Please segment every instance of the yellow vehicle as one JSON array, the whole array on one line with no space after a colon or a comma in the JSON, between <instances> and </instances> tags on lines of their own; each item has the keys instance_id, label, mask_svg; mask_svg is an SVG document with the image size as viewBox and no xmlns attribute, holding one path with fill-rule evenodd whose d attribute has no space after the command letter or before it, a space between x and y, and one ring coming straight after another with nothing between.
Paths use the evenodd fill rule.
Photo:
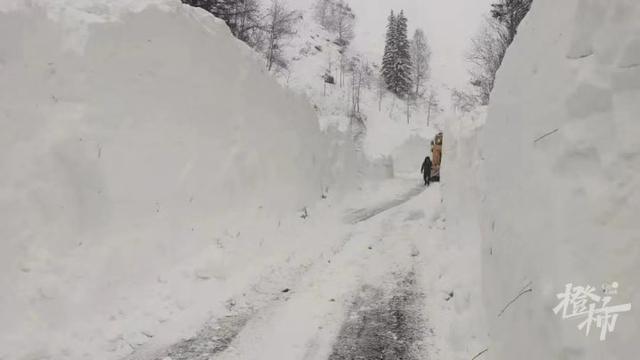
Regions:
<instances>
[{"instance_id":1,"label":"yellow vehicle","mask_svg":"<svg viewBox=\"0 0 640 360\"><path fill-rule=\"evenodd\" d=\"M436 135L434 139L431 143L431 149L432 157L431 155L432 163L431 175L430 177L432 181L440 181L440 169L442 157L442 149L443 133L441 132Z\"/></svg>"}]
</instances>

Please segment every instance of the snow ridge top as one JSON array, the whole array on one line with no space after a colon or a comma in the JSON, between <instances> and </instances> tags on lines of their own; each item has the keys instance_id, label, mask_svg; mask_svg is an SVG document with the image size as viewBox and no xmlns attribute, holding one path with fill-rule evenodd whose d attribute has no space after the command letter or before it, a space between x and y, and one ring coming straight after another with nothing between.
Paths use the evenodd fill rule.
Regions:
<instances>
[{"instance_id":1,"label":"snow ridge top","mask_svg":"<svg viewBox=\"0 0 640 360\"><path fill-rule=\"evenodd\" d=\"M44 12L49 20L61 23L66 30L66 47L70 50L82 55L88 39L90 31L89 27L94 24L100 24L120 21L127 14L138 13L150 8L156 9L167 12L175 12L184 5L178 0L0 0L0 13L36 11Z\"/></svg>"},{"instance_id":2,"label":"snow ridge top","mask_svg":"<svg viewBox=\"0 0 640 360\"><path fill-rule=\"evenodd\" d=\"M82 20L89 23L96 22L116 21L123 14L130 12L139 12L151 6L155 6L164 10L169 10L174 9L181 3L177 0L0 0L0 12L16 11L31 8L37 8L44 9L51 18L55 20L62 20L70 18L77 20Z\"/></svg>"}]
</instances>

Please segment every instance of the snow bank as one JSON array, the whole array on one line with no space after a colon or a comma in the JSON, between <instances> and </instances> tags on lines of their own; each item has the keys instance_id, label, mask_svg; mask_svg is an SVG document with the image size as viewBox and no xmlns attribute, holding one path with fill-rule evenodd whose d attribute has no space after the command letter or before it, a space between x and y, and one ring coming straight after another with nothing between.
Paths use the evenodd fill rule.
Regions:
<instances>
[{"instance_id":1,"label":"snow bank","mask_svg":"<svg viewBox=\"0 0 640 360\"><path fill-rule=\"evenodd\" d=\"M640 306L640 251L638 214L640 210L640 68L640 3L633 1L534 1L532 10L522 25L515 43L509 50L498 76L489 111L483 144L486 160L483 165L486 198L481 208L485 284L484 289L491 335L488 359L626 359L637 358L640 314L634 307ZM620 314L613 333L609 333L605 341L599 341L600 330L594 322L589 337L576 326L585 318L565 320L551 311L560 302L556 297L568 283L593 286L601 293L601 285L619 282L619 288L610 305L632 303L632 312Z\"/></svg>"},{"instance_id":2,"label":"snow bank","mask_svg":"<svg viewBox=\"0 0 640 360\"><path fill-rule=\"evenodd\" d=\"M262 72L251 51L231 36L225 25L202 11L181 5L178 1L95 1L4 2L0 14L0 187L0 289L0 358L38 357L101 358L81 343L120 336L118 319L131 309L116 306L121 299L140 303L135 295L160 278L159 274L202 252L231 217L251 223L258 209L270 214L288 213L317 201L333 180L323 174L343 175L335 166L349 147L335 146L319 131L316 117L305 101L284 90Z\"/></svg>"},{"instance_id":3,"label":"snow bank","mask_svg":"<svg viewBox=\"0 0 640 360\"><path fill-rule=\"evenodd\" d=\"M443 154L441 184L444 209L446 216L446 241L453 254L446 272L450 280L449 288L454 292L455 311L448 320L451 333L447 334L448 347L453 354L448 358L459 359L471 359L486 347L487 337L485 312L483 306L482 290L483 281L479 271L482 267L482 242L480 228L482 199L481 186L483 182L481 170L483 155L479 145L483 127L485 123L486 109L481 108L473 112L446 120L443 139Z\"/></svg>"}]
</instances>

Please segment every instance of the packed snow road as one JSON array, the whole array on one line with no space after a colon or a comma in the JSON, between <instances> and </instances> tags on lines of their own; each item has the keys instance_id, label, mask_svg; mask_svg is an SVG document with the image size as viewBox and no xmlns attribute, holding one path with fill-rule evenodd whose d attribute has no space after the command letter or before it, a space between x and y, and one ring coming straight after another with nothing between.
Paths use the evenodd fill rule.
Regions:
<instances>
[{"instance_id":1,"label":"packed snow road","mask_svg":"<svg viewBox=\"0 0 640 360\"><path fill-rule=\"evenodd\" d=\"M432 321L433 313L442 313L454 293L442 288L443 262L447 257L443 236L444 223L439 183L425 189L417 180L406 180L389 195L357 210L348 210L341 217L349 224L328 256L318 256L316 260L300 266L283 265L264 275L243 292L227 301L227 314L210 319L196 334L171 345L162 347L139 347L127 360L271 359L417 359L440 353L441 348L436 321Z\"/></svg>"}]
</instances>

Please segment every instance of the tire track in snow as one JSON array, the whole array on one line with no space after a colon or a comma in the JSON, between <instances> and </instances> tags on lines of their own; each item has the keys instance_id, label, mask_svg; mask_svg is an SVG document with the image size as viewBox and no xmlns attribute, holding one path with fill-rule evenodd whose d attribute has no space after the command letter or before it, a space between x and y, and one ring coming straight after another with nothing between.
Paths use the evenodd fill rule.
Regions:
<instances>
[{"instance_id":1,"label":"tire track in snow","mask_svg":"<svg viewBox=\"0 0 640 360\"><path fill-rule=\"evenodd\" d=\"M374 207L368 208L363 208L352 211L344 217L346 223L356 224L365 221L381 213L403 204L425 191L426 187L420 184L414 187L397 197Z\"/></svg>"},{"instance_id":2,"label":"tire track in snow","mask_svg":"<svg viewBox=\"0 0 640 360\"><path fill-rule=\"evenodd\" d=\"M314 264L303 263L293 267L285 268L276 267L256 281L245 290L230 298L226 302L228 313L220 317L210 318L197 333L190 337L167 346L156 348L147 349L143 347L137 349L122 360L208 360L228 349L231 344L253 317L265 308L287 300L290 294L282 291L286 283L290 286L299 282ZM348 242L348 238L343 241Z\"/></svg>"},{"instance_id":3,"label":"tire track in snow","mask_svg":"<svg viewBox=\"0 0 640 360\"><path fill-rule=\"evenodd\" d=\"M425 319L421 311L421 305L425 296L417 289L415 275L412 271L400 279L389 295L379 288L366 285L361 288L354 302L334 344L329 360L367 360L371 359L388 360L416 360L422 358L424 353L424 345L423 341L427 332Z\"/></svg>"},{"instance_id":4,"label":"tire track in snow","mask_svg":"<svg viewBox=\"0 0 640 360\"><path fill-rule=\"evenodd\" d=\"M330 250L329 258L322 257L320 262L302 265L288 271L281 269L272 269L272 272L252 285L250 290L243 295L244 304L235 304L239 297L227 299L227 304L234 304L228 314L219 318L212 318L193 336L163 348L150 351L134 352L122 360L209 360L226 351L235 339L255 315L280 302L288 300L289 295L281 292L282 288L287 284L294 287L314 266L322 266L326 263L330 264L333 257L342 252L344 248L352 239L352 234L350 233ZM282 273L288 273L293 276L288 279L284 278Z\"/></svg>"},{"instance_id":5,"label":"tire track in snow","mask_svg":"<svg viewBox=\"0 0 640 360\"><path fill-rule=\"evenodd\" d=\"M226 350L247 323L253 314L249 312L245 313L240 313L226 316L218 321L213 325L208 325L198 332L196 336L171 346L161 358L175 360L207 360L216 354Z\"/></svg>"},{"instance_id":6,"label":"tire track in snow","mask_svg":"<svg viewBox=\"0 0 640 360\"><path fill-rule=\"evenodd\" d=\"M411 273L398 282L391 295L382 290L366 286L362 287L350 315L356 316L356 322L343 323L338 340L331 354L330 360L364 359L404 359L411 360L416 357L406 357L415 352L418 341L422 336L418 324L423 324L416 307L420 298L415 286L415 275ZM254 290L266 283L267 289L258 292L262 295L247 296L248 302L240 306L234 306L227 315L209 321L194 336L176 343L152 354L143 355L134 353L126 359L131 360L206 360L215 358L228 349L239 335L257 314L281 301L286 300L280 292L281 287L272 282L271 276L267 276L253 286ZM418 185L392 199L375 206L350 212L345 218L348 223L355 224L361 223L381 213L403 204L422 193L425 189L423 185ZM331 262L353 238L350 232L346 237L330 250L330 255L322 261L306 265L301 269L291 271L293 278L285 282L292 285L304 277L310 268ZM356 329L365 340L354 340L352 329ZM381 354L392 354L387 357L379 357ZM348 355L348 348L353 356ZM277 270L273 273L282 273Z\"/></svg>"}]
</instances>

